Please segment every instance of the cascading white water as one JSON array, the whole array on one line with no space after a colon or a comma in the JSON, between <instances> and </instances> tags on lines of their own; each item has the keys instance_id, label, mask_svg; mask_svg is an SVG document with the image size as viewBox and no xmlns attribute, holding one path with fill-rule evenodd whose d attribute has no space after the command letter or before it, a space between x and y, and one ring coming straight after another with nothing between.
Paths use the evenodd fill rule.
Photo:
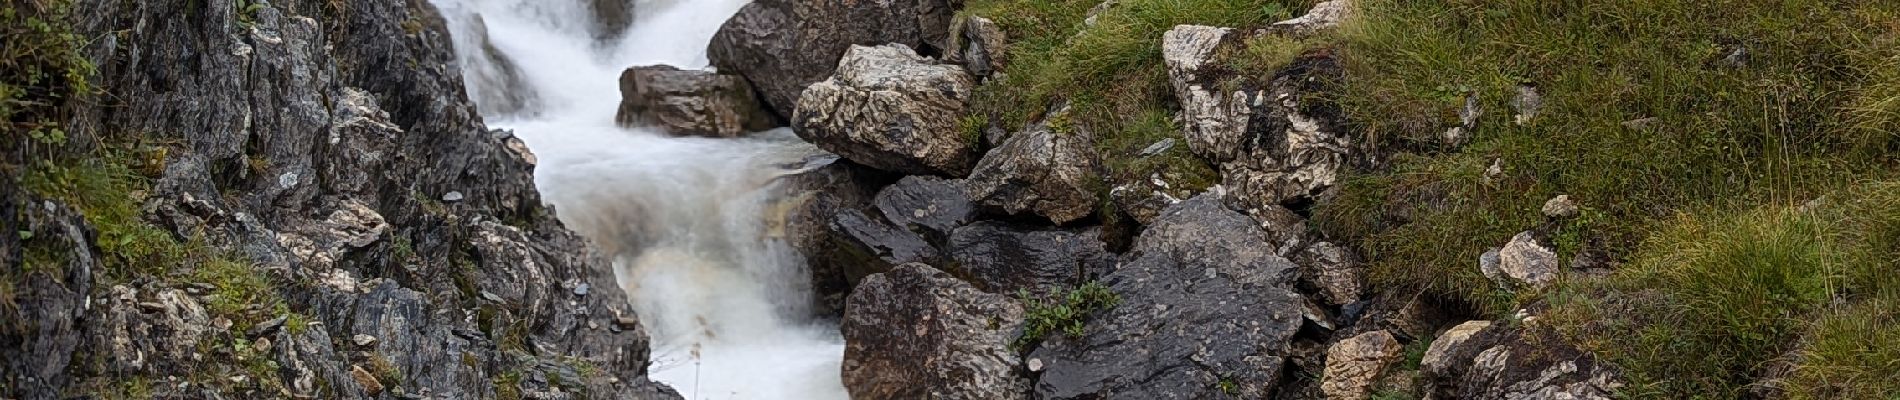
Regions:
<instances>
[{"instance_id":1,"label":"cascading white water","mask_svg":"<svg viewBox=\"0 0 1900 400\"><path fill-rule=\"evenodd\" d=\"M624 67L665 63L687 69L706 67L705 47L718 26L748 0L639 0L635 21L616 44L597 41L587 0L433 0L449 22L472 93L479 103L497 98L534 98L532 108L509 115L486 115L490 125L513 130L537 155L536 184L563 221L613 255L620 280L653 340L652 377L695 399L845 399L838 372L844 346L834 327L808 320L810 291L803 265L781 240L769 237L762 224L775 179L826 155L781 130L738 139L673 138L652 130L620 128L613 121L619 98L617 79ZM519 74L518 87L501 87L505 80L493 79L511 67ZM497 64L488 49L505 56L513 66ZM484 24L488 42L480 39Z\"/></svg>"}]
</instances>

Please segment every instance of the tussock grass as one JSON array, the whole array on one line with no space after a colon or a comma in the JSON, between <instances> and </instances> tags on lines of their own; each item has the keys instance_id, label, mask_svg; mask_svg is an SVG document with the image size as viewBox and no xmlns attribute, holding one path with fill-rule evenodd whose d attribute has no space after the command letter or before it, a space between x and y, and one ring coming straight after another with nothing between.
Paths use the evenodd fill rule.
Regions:
<instances>
[{"instance_id":1,"label":"tussock grass","mask_svg":"<svg viewBox=\"0 0 1900 400\"><path fill-rule=\"evenodd\" d=\"M1519 298L1496 290L1475 268L1479 253L1543 222L1537 211L1544 199L1566 193L1597 214L1583 226L1566 227L1575 235L1560 255L1567 260L1589 242L1616 255L1628 255L1656 223L1679 211L1705 207L1799 201L1854 179L1885 174L1892 162L1896 74L1894 4L1875 1L1774 0L1689 1L1685 0L1443 1L1366 0L1361 19L1340 32L1340 46L1348 74L1338 98L1358 136L1391 153L1384 169L1348 177L1336 201L1317 210L1316 225L1336 237L1352 238L1371 259L1372 280L1377 286L1423 290L1491 312L1506 310ZM1454 125L1467 96L1475 96L1485 112L1467 145L1449 146L1438 135ZM1543 96L1543 109L1529 124L1515 124L1510 103L1519 85L1534 85ZM1503 173L1487 178L1486 169L1496 161ZM1646 127L1629 127L1627 123L1647 119Z\"/></svg>"},{"instance_id":2,"label":"tussock grass","mask_svg":"<svg viewBox=\"0 0 1900 400\"><path fill-rule=\"evenodd\" d=\"M1739 212L1712 211L1673 218L1667 228L1648 239L1627 268L1608 280L1572 283L1563 289L1577 296L1559 296L1553 302L1552 320L1567 331L1571 339L1622 367L1634 383L1623 394L1637 398L1737 398L1756 382L1776 378L1775 364L1793 362L1792 391L1822 398L1874 398L1855 394L1892 393L1891 373L1900 367L1900 331L1892 327L1894 300L1900 299L1900 279L1893 272L1900 260L1900 184L1881 182L1848 189L1806 207L1774 206Z\"/></svg>"}]
</instances>

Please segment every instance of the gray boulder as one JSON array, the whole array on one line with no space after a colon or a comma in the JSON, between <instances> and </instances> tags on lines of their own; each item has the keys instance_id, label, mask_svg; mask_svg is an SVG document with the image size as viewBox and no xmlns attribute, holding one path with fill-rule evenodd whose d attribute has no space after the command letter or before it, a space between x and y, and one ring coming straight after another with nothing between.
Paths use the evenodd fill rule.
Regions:
<instances>
[{"instance_id":1,"label":"gray boulder","mask_svg":"<svg viewBox=\"0 0 1900 400\"><path fill-rule=\"evenodd\" d=\"M921 264L906 264L888 272L870 276L849 298L841 329L846 342L842 373L844 384L853 399L939 399L1000 400L1028 398L1029 382L1022 374L1021 360L1009 347L1024 323L1024 309L1008 296L986 293L937 269Z\"/></svg>"},{"instance_id":2,"label":"gray boulder","mask_svg":"<svg viewBox=\"0 0 1900 400\"><path fill-rule=\"evenodd\" d=\"M902 0L875 2L831 0L760 0L744 6L720 28L708 46L708 56L714 66L722 72L740 74L755 84L774 111L784 117L792 116L803 90L831 75L851 45L899 44L934 55L948 48L951 18L961 2L957 0Z\"/></svg>"},{"instance_id":3,"label":"gray boulder","mask_svg":"<svg viewBox=\"0 0 1900 400\"><path fill-rule=\"evenodd\" d=\"M998 147L984 155L970 175L967 186L971 198L983 205L1013 215L1034 212L1060 225L1093 215L1099 202L1095 188L1100 185L1101 171L1097 160L1093 134L1077 125L1053 126L1051 121L1066 121L1068 110L1065 105L1045 120L1011 136Z\"/></svg>"},{"instance_id":4,"label":"gray boulder","mask_svg":"<svg viewBox=\"0 0 1900 400\"><path fill-rule=\"evenodd\" d=\"M1219 167L1223 185L1236 192L1240 208L1252 211L1271 205L1309 200L1333 185L1344 168L1352 142L1336 127L1336 108L1323 102L1310 100L1308 94L1323 90L1341 71L1335 60L1323 55L1302 56L1265 83L1247 82L1219 64L1215 56L1244 39L1230 29L1182 24L1163 34L1162 51L1175 94L1182 107L1183 134L1191 151Z\"/></svg>"},{"instance_id":5,"label":"gray boulder","mask_svg":"<svg viewBox=\"0 0 1900 400\"><path fill-rule=\"evenodd\" d=\"M1154 399L1260 398L1269 396L1281 379L1292 336L1302 323L1303 303L1291 289L1296 271L1292 263L1272 253L1260 228L1251 219L1224 206L1216 194L1205 194L1169 207L1138 239L1120 266L1099 280L1120 296L1120 305L1091 316L1081 337L1058 336L1047 339L1031 355L1031 363L1046 366L1036 385L1037 397L1049 399L1139 398Z\"/></svg>"},{"instance_id":6,"label":"gray boulder","mask_svg":"<svg viewBox=\"0 0 1900 400\"><path fill-rule=\"evenodd\" d=\"M623 72L619 81L622 98L616 120L622 126L652 125L677 135L720 137L734 137L775 127L774 117L755 96L751 86L738 76L717 74L712 72L683 70L665 65L631 67Z\"/></svg>"},{"instance_id":7,"label":"gray boulder","mask_svg":"<svg viewBox=\"0 0 1900 400\"><path fill-rule=\"evenodd\" d=\"M903 45L894 44L874 47L852 46L840 62L836 74L828 80L811 85L800 98L792 123L798 136L824 149L866 166L904 174L961 176L968 172L975 160L976 138L965 134L960 127L959 118L974 87L973 79L958 66L934 63Z\"/></svg>"},{"instance_id":8,"label":"gray boulder","mask_svg":"<svg viewBox=\"0 0 1900 400\"><path fill-rule=\"evenodd\" d=\"M1109 252L1101 238L1100 228L1068 229L1027 228L995 222L981 222L955 229L944 248L959 270L975 285L990 292L1014 296L1022 291L1041 298L1056 291L1080 285L1090 277L1105 273L1114 267L1115 255Z\"/></svg>"}]
</instances>

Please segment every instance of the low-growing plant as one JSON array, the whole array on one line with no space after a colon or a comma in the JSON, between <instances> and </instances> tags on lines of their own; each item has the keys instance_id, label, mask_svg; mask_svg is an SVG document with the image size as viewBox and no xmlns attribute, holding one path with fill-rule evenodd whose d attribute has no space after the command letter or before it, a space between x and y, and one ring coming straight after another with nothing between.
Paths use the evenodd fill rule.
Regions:
<instances>
[{"instance_id":1,"label":"low-growing plant","mask_svg":"<svg viewBox=\"0 0 1900 400\"><path fill-rule=\"evenodd\" d=\"M1023 333L1011 346L1017 349L1024 349L1043 340L1047 335L1060 333L1075 337L1082 336L1088 318L1095 312L1111 308L1120 302L1119 295L1098 282L1090 282L1071 290L1058 290L1046 299L1035 297L1025 290L1017 294L1025 306L1026 320Z\"/></svg>"}]
</instances>

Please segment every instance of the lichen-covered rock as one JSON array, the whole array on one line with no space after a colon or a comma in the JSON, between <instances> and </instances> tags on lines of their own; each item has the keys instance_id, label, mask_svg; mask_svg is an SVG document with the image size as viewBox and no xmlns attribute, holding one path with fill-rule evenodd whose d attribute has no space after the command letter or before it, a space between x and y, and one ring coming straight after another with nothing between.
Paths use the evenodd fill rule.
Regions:
<instances>
[{"instance_id":1,"label":"lichen-covered rock","mask_svg":"<svg viewBox=\"0 0 1900 400\"><path fill-rule=\"evenodd\" d=\"M1219 167L1223 185L1234 191L1239 207L1251 211L1270 205L1307 201L1334 184L1344 169L1351 142L1336 125L1337 107L1310 98L1309 94L1323 91L1342 73L1336 61L1324 53L1301 56L1266 83L1249 82L1219 66L1214 56L1243 39L1228 28L1180 25L1163 34L1162 54L1170 75L1172 88L1182 107L1183 134L1191 151Z\"/></svg>"},{"instance_id":2,"label":"lichen-covered rock","mask_svg":"<svg viewBox=\"0 0 1900 400\"><path fill-rule=\"evenodd\" d=\"M1547 200L1541 208L1542 213L1548 218L1555 219L1569 218L1577 216L1580 212L1577 204L1567 195L1560 195Z\"/></svg>"},{"instance_id":3,"label":"lichen-covered rock","mask_svg":"<svg viewBox=\"0 0 1900 400\"><path fill-rule=\"evenodd\" d=\"M1548 328L1531 326L1510 326L1505 324L1473 325L1468 323L1460 328L1478 330L1464 338L1441 346L1435 343L1429 354L1437 354L1427 366L1427 376L1433 383L1433 394L1440 398L1503 399L1507 400L1564 399L1584 400L1613 398L1612 393L1623 385L1621 378L1612 366L1599 362L1591 355L1566 344L1561 336Z\"/></svg>"},{"instance_id":4,"label":"lichen-covered rock","mask_svg":"<svg viewBox=\"0 0 1900 400\"><path fill-rule=\"evenodd\" d=\"M1264 398L1271 394L1281 379L1290 341L1301 324L1303 303L1291 289L1297 267L1265 246L1265 235L1251 219L1224 206L1216 194L1209 193L1170 207L1138 239L1119 267L1099 280L1120 297L1119 305L1091 316L1081 337L1056 336L1045 340L1031 355L1031 362L1046 366L1035 388L1040 399L1138 398L1155 399Z\"/></svg>"},{"instance_id":5,"label":"lichen-covered rock","mask_svg":"<svg viewBox=\"0 0 1900 400\"><path fill-rule=\"evenodd\" d=\"M1344 21L1352 17L1355 12L1355 0L1328 0L1317 4L1305 14L1299 17L1275 23L1269 26L1269 30L1279 33L1288 34L1296 36L1307 36L1338 27Z\"/></svg>"},{"instance_id":6,"label":"lichen-covered rock","mask_svg":"<svg viewBox=\"0 0 1900 400\"><path fill-rule=\"evenodd\" d=\"M1486 253L1481 259L1481 269L1487 277L1505 287L1515 287L1526 286L1534 288L1540 288L1554 281L1559 274L1557 256L1553 250L1539 242L1534 233L1527 231L1516 235L1502 248Z\"/></svg>"},{"instance_id":7,"label":"lichen-covered rock","mask_svg":"<svg viewBox=\"0 0 1900 400\"><path fill-rule=\"evenodd\" d=\"M792 123L798 136L824 149L866 166L903 174L961 176L967 173L976 159L975 140L960 129L959 118L974 87L973 79L958 66L936 63L913 52L909 47L894 44L873 47L853 46L844 55L835 74L828 80L810 85L800 98Z\"/></svg>"},{"instance_id":8,"label":"lichen-covered rock","mask_svg":"<svg viewBox=\"0 0 1900 400\"><path fill-rule=\"evenodd\" d=\"M616 120L622 126L652 125L677 135L720 137L733 137L772 128L775 124L774 118L757 99L750 84L740 77L703 71L690 71L664 65L631 67L623 72L619 80L622 98Z\"/></svg>"},{"instance_id":9,"label":"lichen-covered rock","mask_svg":"<svg viewBox=\"0 0 1900 400\"><path fill-rule=\"evenodd\" d=\"M1115 257L1101 240L1099 228L1067 229L1031 228L987 221L957 228L944 248L959 270L980 288L993 293L1015 295L1025 292L1039 297L1081 284L1090 277L1105 273L1114 267Z\"/></svg>"},{"instance_id":10,"label":"lichen-covered rock","mask_svg":"<svg viewBox=\"0 0 1900 400\"><path fill-rule=\"evenodd\" d=\"M969 16L963 20L959 36L954 38L952 48L945 58L948 61L961 64L972 74L978 77L988 77L1001 70L1007 65L1007 37L998 25L990 19L979 16Z\"/></svg>"},{"instance_id":11,"label":"lichen-covered rock","mask_svg":"<svg viewBox=\"0 0 1900 400\"><path fill-rule=\"evenodd\" d=\"M851 294L841 326L846 345L842 374L845 387L855 399L1027 399L1030 383L1022 374L1021 361L1009 347L1024 323L1024 309L1008 296L986 293L941 271L922 264L908 264L869 278Z\"/></svg>"},{"instance_id":12,"label":"lichen-covered rock","mask_svg":"<svg viewBox=\"0 0 1900 400\"><path fill-rule=\"evenodd\" d=\"M1049 118L1013 135L983 156L971 173L966 186L972 199L985 206L1012 215L1032 213L1045 217L1057 224L1064 224L1093 215L1099 201L1094 188L1098 185L1101 173L1097 160L1093 134L1079 126L1063 123L1057 126L1051 125L1066 120L1068 111L1066 106L1051 114Z\"/></svg>"},{"instance_id":13,"label":"lichen-covered rock","mask_svg":"<svg viewBox=\"0 0 1900 400\"><path fill-rule=\"evenodd\" d=\"M1321 389L1329 400L1364 400L1370 397L1372 388L1379 378L1401 355L1401 346L1391 334L1383 330L1375 330L1350 337L1335 343L1328 351Z\"/></svg>"},{"instance_id":14,"label":"lichen-covered rock","mask_svg":"<svg viewBox=\"0 0 1900 400\"><path fill-rule=\"evenodd\" d=\"M948 47L951 19L961 1L949 0L904 0L869 2L830 0L761 0L744 6L718 30L707 50L710 61L720 71L744 76L756 86L772 109L782 117L792 117L805 87L826 79L840 64L840 58L854 45L871 46L899 44L929 55L939 54Z\"/></svg>"}]
</instances>

